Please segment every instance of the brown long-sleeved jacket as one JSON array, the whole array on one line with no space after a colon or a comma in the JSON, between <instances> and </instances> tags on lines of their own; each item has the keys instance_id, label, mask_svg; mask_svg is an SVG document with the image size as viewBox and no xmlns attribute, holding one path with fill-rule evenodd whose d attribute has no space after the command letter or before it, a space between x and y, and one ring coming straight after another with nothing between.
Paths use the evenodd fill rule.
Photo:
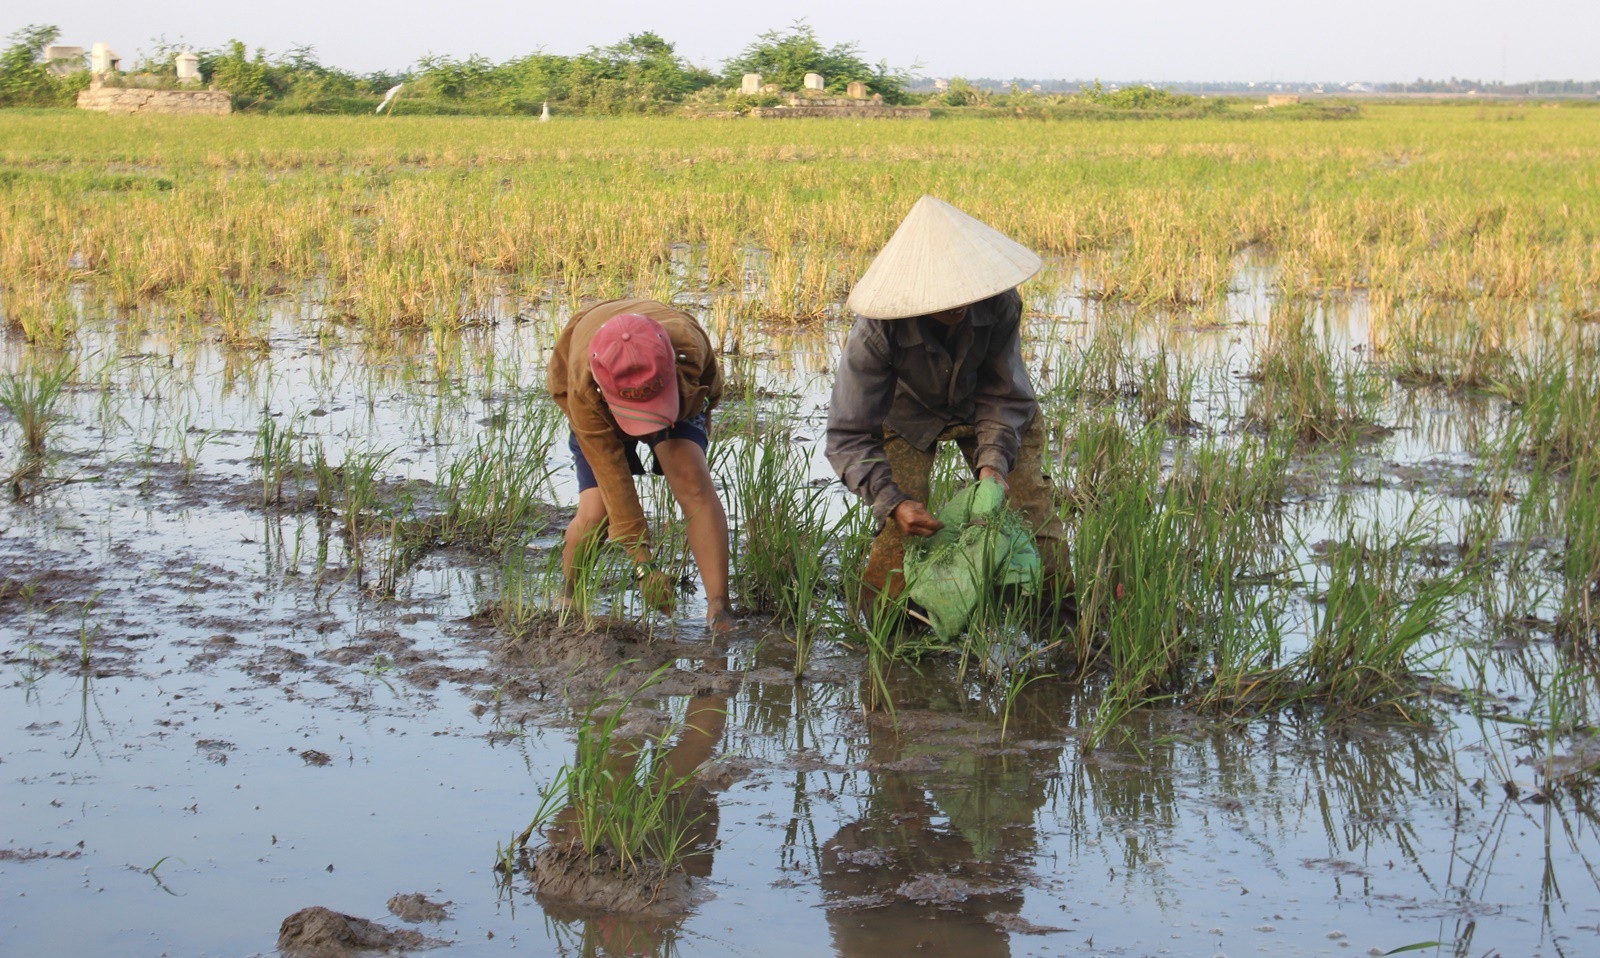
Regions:
<instances>
[{"instance_id":1,"label":"brown long-sleeved jacket","mask_svg":"<svg viewBox=\"0 0 1600 958\"><path fill-rule=\"evenodd\" d=\"M691 316L674 308L647 299L626 299L600 303L574 316L556 342L549 366L548 384L552 397L565 413L585 457L593 471L607 511L610 539L623 542L639 558L640 547L648 544L648 528L626 458L624 442L635 441L620 430L593 377L589 363L590 341L601 326L615 316L630 313L645 315L664 326L676 350L680 406L678 422L712 410L721 397L723 377L708 335Z\"/></svg>"}]
</instances>

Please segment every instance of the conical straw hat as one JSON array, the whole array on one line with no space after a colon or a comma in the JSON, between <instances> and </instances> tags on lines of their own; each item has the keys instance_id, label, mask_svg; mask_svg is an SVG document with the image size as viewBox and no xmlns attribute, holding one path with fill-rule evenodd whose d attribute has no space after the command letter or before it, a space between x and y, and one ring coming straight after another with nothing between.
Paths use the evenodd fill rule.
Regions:
<instances>
[{"instance_id":1,"label":"conical straw hat","mask_svg":"<svg viewBox=\"0 0 1600 958\"><path fill-rule=\"evenodd\" d=\"M855 314L872 319L896 319L920 316L977 302L1016 286L1033 276L1043 265L1038 255L996 230L935 197L924 195L914 206L853 289L846 304Z\"/></svg>"}]
</instances>

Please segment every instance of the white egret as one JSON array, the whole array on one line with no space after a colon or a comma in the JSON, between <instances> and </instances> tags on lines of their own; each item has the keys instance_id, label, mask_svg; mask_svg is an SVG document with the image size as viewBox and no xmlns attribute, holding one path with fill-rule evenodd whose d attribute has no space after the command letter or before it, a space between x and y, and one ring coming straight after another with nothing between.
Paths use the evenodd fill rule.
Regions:
<instances>
[{"instance_id":1,"label":"white egret","mask_svg":"<svg viewBox=\"0 0 1600 958\"><path fill-rule=\"evenodd\" d=\"M390 103L403 86L403 83L398 83L389 89L375 111L377 113L381 113Z\"/></svg>"}]
</instances>

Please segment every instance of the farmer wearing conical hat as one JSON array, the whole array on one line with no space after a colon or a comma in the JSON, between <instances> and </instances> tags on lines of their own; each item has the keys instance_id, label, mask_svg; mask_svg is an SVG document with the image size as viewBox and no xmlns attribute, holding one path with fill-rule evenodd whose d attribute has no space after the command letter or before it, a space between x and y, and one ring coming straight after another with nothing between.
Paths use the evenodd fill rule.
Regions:
<instances>
[{"instance_id":1,"label":"farmer wearing conical hat","mask_svg":"<svg viewBox=\"0 0 1600 958\"><path fill-rule=\"evenodd\" d=\"M707 333L691 316L677 309L643 298L604 302L574 316L557 341L549 364L548 389L570 422L569 446L574 457L580 488L577 511L564 533L563 566L570 596L578 554L585 541L609 527L609 538L629 550L642 594L651 605L667 613L675 607L676 582L654 562L647 523L632 478L645 473L638 446L650 449L654 474L664 476L685 517L688 543L706 591L708 622L716 632L733 628L728 593L729 563L727 518L706 463L710 414L723 392L722 374Z\"/></svg>"},{"instance_id":2,"label":"farmer wearing conical hat","mask_svg":"<svg viewBox=\"0 0 1600 958\"><path fill-rule=\"evenodd\" d=\"M883 592L898 596L905 585L901 572L906 536L929 536L943 526L927 508L930 475L939 441L955 441L977 479L995 479L1007 488L1007 501L1032 526L1045 572L1045 594L1070 608L1072 590L1064 526L1054 507L1050 479L1043 471L1043 429L1038 423L1039 405L1020 352L1022 301L1016 287L1039 271L1043 263L1035 253L941 200L926 195L918 201L849 295L848 304L857 317L842 353L830 404L825 454L845 486L869 504L883 526L872 545L863 579L868 600Z\"/></svg>"}]
</instances>

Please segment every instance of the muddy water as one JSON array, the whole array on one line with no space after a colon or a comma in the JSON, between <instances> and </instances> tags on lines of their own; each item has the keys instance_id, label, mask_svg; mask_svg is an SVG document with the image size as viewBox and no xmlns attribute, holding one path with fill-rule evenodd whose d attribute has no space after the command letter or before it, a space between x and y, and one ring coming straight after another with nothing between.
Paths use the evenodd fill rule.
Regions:
<instances>
[{"instance_id":1,"label":"muddy water","mask_svg":"<svg viewBox=\"0 0 1600 958\"><path fill-rule=\"evenodd\" d=\"M692 602L647 645L608 644L606 656L674 663L658 713L681 714L691 700L727 711L708 784L708 853L693 862L693 906L681 915L638 919L577 913L539 901L524 878L497 880L495 850L529 822L541 790L573 753L564 671L501 655L502 638L478 614L497 590L495 563L462 552L429 555L387 599L357 583L338 532L308 512L262 509L252 454L264 409L325 440L336 462L346 450L391 450L390 480L427 480L541 382L543 333L509 322L431 363L304 336L284 318L267 359L90 330L82 347L100 373L72 397L52 438L54 486L28 502L0 505L0 646L4 655L0 767L0 940L5 954L273 955L281 920L311 904L421 932L459 954L912 955L1373 955L1421 942L1443 943L1420 954L1585 955L1600 949L1594 810L1568 793L1544 802L1517 763L1529 750L1511 731L1465 716L1431 731L1363 726L1327 730L1287 717L1223 731L1176 710L1137 713L1124 736L1087 755L1080 748L1093 693L1037 682L1008 704L937 665L894 677L895 720L861 709L861 657L824 645L797 684L781 638L750 622L721 649L711 647ZM1392 411L1407 426L1358 465L1374 482L1362 502L1375 514L1425 493L1442 498L1463 452L1460 404L1425 401ZM832 348L830 333L804 347L780 341L749 370L815 444ZM1538 643L1504 652L1484 681L1516 714L1554 663ZM1250 350L1249 328L1195 332L1187 346L1225 371ZM441 921L389 914L388 901L412 893L444 907ZM571 473L560 469L542 495L571 503ZM1313 496L1301 505L1307 529L1331 522Z\"/></svg>"}]
</instances>

